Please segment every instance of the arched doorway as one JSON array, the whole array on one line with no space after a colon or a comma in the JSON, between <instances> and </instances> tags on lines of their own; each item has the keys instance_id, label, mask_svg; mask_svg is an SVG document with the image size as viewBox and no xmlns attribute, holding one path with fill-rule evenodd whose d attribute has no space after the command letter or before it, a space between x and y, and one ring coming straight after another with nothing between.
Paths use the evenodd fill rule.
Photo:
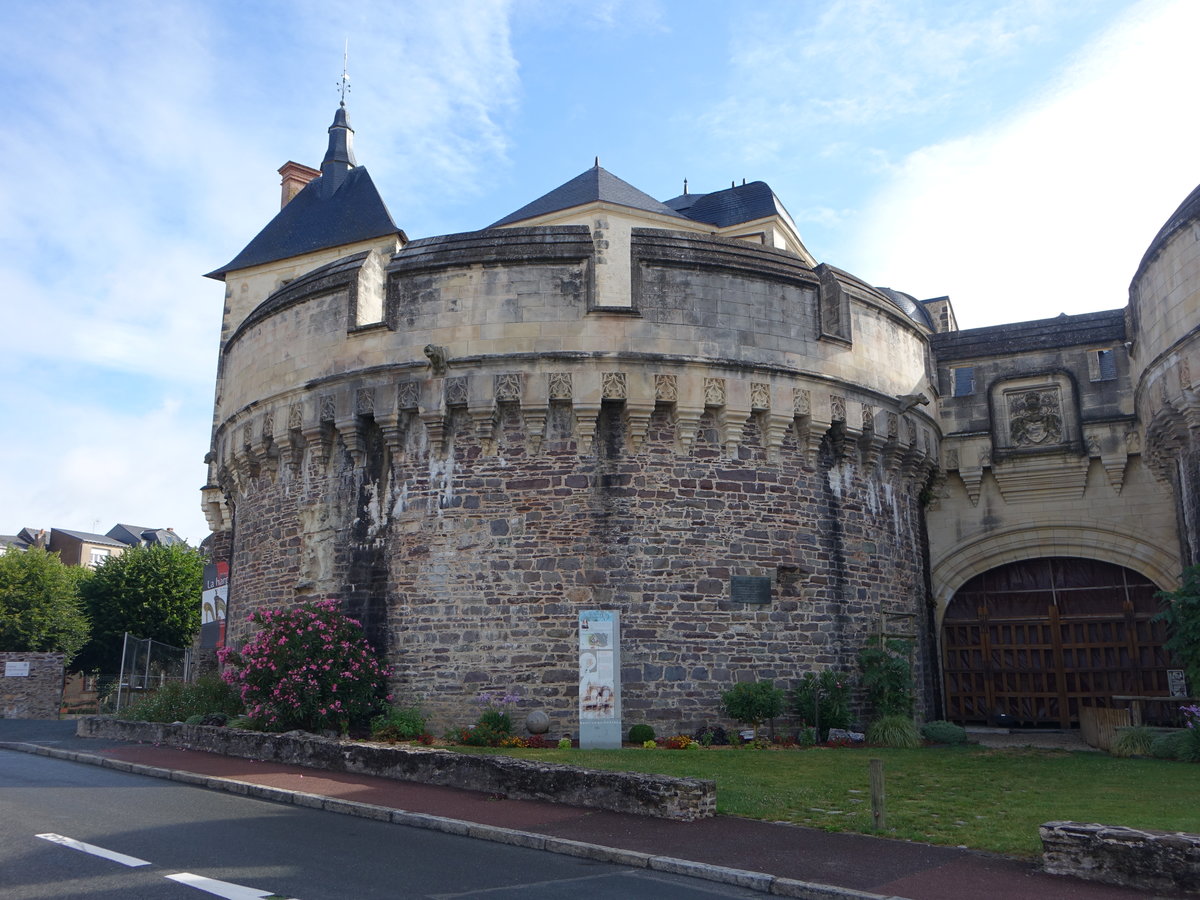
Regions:
<instances>
[{"instance_id":1,"label":"arched doorway","mask_svg":"<svg viewBox=\"0 0 1200 900\"><path fill-rule=\"evenodd\" d=\"M1096 560L1067 557L1048 557L1009 563L975 576L956 591L943 619L942 642L947 718L964 723L983 723L1003 714L1025 727L1070 727L1078 723L1078 706L1110 706L1114 695L1166 695L1168 658L1162 646L1165 635L1163 624L1150 621L1160 608L1154 597L1157 587L1145 577L1128 568Z\"/></svg>"}]
</instances>

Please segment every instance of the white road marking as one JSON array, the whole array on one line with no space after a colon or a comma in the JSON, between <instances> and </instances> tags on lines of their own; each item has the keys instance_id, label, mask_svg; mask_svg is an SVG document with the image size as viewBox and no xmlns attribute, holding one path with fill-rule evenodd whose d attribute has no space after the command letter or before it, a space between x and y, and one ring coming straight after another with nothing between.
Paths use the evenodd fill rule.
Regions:
<instances>
[{"instance_id":1,"label":"white road marking","mask_svg":"<svg viewBox=\"0 0 1200 900\"><path fill-rule=\"evenodd\" d=\"M273 893L213 879L188 873L176 873L164 876L169 879L198 889L212 895L230 900L262 900L266 898L279 896Z\"/></svg>"},{"instance_id":2,"label":"white road marking","mask_svg":"<svg viewBox=\"0 0 1200 900\"><path fill-rule=\"evenodd\" d=\"M67 837L52 833L37 834L36 837L96 856L110 860L129 867L137 867L151 865L150 862Z\"/></svg>"}]
</instances>

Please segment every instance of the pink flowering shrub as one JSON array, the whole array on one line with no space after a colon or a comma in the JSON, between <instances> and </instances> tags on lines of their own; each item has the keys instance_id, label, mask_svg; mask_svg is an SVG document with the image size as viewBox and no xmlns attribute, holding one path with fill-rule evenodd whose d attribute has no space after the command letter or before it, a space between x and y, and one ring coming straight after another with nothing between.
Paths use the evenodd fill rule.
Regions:
<instances>
[{"instance_id":1,"label":"pink flowering shrub","mask_svg":"<svg viewBox=\"0 0 1200 900\"><path fill-rule=\"evenodd\" d=\"M344 734L351 723L365 722L381 706L387 673L367 641L359 622L340 613L336 599L308 603L295 608L255 612L249 619L260 629L239 652L222 648L218 654L224 669L221 677L239 690L248 715L272 732L296 729L317 732L333 728Z\"/></svg>"}]
</instances>

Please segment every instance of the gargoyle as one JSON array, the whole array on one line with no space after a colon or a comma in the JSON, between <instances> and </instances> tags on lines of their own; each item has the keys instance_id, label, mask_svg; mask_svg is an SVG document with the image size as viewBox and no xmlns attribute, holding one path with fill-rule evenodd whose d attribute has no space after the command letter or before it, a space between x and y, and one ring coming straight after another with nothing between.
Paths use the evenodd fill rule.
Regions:
<instances>
[{"instance_id":1,"label":"gargoyle","mask_svg":"<svg viewBox=\"0 0 1200 900\"><path fill-rule=\"evenodd\" d=\"M900 404L899 413L902 414L919 405L928 405L929 399L923 392L902 395L897 398Z\"/></svg>"},{"instance_id":2,"label":"gargoyle","mask_svg":"<svg viewBox=\"0 0 1200 900\"><path fill-rule=\"evenodd\" d=\"M446 347L438 345L429 344L424 347L424 353L430 361L434 376L441 376L446 374L448 368L449 362L448 352Z\"/></svg>"}]
</instances>

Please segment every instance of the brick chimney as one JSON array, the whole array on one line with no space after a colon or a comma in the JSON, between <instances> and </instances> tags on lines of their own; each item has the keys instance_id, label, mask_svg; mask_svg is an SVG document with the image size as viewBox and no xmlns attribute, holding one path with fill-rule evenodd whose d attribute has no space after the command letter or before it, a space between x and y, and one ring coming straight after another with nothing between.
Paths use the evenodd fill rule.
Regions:
<instances>
[{"instance_id":1,"label":"brick chimney","mask_svg":"<svg viewBox=\"0 0 1200 900\"><path fill-rule=\"evenodd\" d=\"M278 171L282 177L281 186L281 208L287 205L308 183L321 174L321 171L289 160Z\"/></svg>"}]
</instances>

